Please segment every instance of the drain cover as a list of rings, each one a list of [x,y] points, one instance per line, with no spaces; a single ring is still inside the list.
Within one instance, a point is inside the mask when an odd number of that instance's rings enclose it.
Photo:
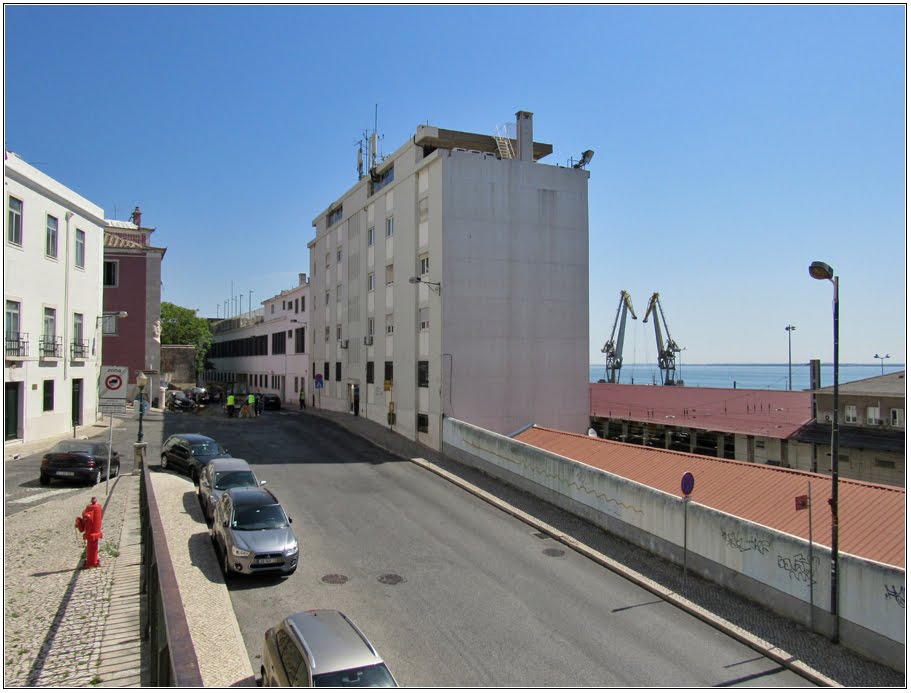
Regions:
[[[384,574],[377,578],[378,582],[388,585],[395,585],[405,581],[402,576],[395,574]]]
[[[565,555],[565,551],[560,549],[549,548],[542,551],[545,555],[553,557],[560,557]]]
[[[329,574],[322,577],[322,582],[329,584],[344,584],[349,580],[346,576],[338,574]]]

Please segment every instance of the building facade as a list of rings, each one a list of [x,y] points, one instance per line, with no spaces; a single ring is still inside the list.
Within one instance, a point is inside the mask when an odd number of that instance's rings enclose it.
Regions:
[[[5,153],[4,181],[7,212],[4,252],[5,335],[5,444],[10,445],[45,438],[97,420],[98,369],[101,363],[100,325],[102,313],[103,210],[11,153]]]
[[[311,395],[309,353],[307,347],[308,316],[311,308],[310,283],[305,273],[300,273],[297,287],[285,291],[262,302],[262,309],[252,314],[231,318],[215,323],[213,330],[213,340],[208,359],[214,367],[205,373],[206,382],[228,392],[242,393],[251,392],[273,393],[279,395],[285,405],[298,405],[302,391],[305,399]]]
[[[441,418],[449,414],[496,432],[509,433],[530,422],[583,433],[588,427],[588,171],[538,163],[553,146],[532,141],[532,113],[518,112],[516,140],[420,125],[412,138],[380,163],[314,220],[315,238],[309,243],[314,307],[310,333],[314,379],[322,381],[317,403],[323,407],[362,415],[437,449],[441,443]]]
[[[161,265],[166,249],[152,246],[149,241],[155,229],[141,226],[141,213],[138,207],[133,210],[130,222],[105,220],[103,280],[105,317],[104,321],[104,365],[129,367],[130,398],[134,396],[136,376],[142,370],[148,377],[153,406],[158,406],[156,401],[160,386],[161,284]],[[117,318],[118,312],[127,312],[127,318]]]

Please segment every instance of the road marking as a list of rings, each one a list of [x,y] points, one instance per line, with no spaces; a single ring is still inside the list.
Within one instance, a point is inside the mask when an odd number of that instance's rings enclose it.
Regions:
[[[25,497],[12,500],[9,500],[8,503],[29,503],[71,491],[72,489],[59,489],[55,490],[50,490],[30,495]]]

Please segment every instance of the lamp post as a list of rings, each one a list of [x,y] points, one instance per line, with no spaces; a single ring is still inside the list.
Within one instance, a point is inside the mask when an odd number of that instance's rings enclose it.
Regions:
[[[137,374],[136,383],[139,390],[139,425],[138,430],[137,443],[143,443],[143,420],[144,406],[143,391],[148,382],[148,377],[141,371]]]
[[[884,374],[884,360],[890,358],[890,355],[888,354],[881,356],[878,353],[874,355],[874,358],[879,359],[881,362],[881,375]]]
[[[788,384],[788,391],[792,390],[792,375],[791,338],[791,334],[796,328],[795,326],[788,324],[785,329],[788,333],[788,367],[789,365],[788,371],[789,375]]]
[[[424,280],[421,276],[413,276],[408,279],[409,283],[416,285],[422,283],[426,285],[433,291],[439,295],[441,292],[441,284],[438,282],[432,282]]]
[[[833,304],[833,368],[834,372],[832,432],[831,454],[832,486],[831,510],[832,516],[831,601],[830,612],[834,617],[832,642],[839,643],[838,582],[838,485],[839,439],[838,421],[839,417],[838,378],[839,305],[838,278],[830,266],[823,262],[813,261],[809,267],[810,276],[815,279],[831,281],[834,287]]]

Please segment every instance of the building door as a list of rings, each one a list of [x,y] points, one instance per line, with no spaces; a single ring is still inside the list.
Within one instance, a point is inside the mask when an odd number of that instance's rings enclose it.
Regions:
[[[19,432],[20,414],[20,383],[10,382],[5,384],[5,440],[13,440],[21,437]]]
[[[359,415],[359,407],[360,403],[359,394],[359,384],[349,383],[348,388],[349,412],[357,416]]]
[[[77,426],[82,425],[83,419],[82,415],[83,403],[83,379],[74,379],[72,383],[72,426]]]

